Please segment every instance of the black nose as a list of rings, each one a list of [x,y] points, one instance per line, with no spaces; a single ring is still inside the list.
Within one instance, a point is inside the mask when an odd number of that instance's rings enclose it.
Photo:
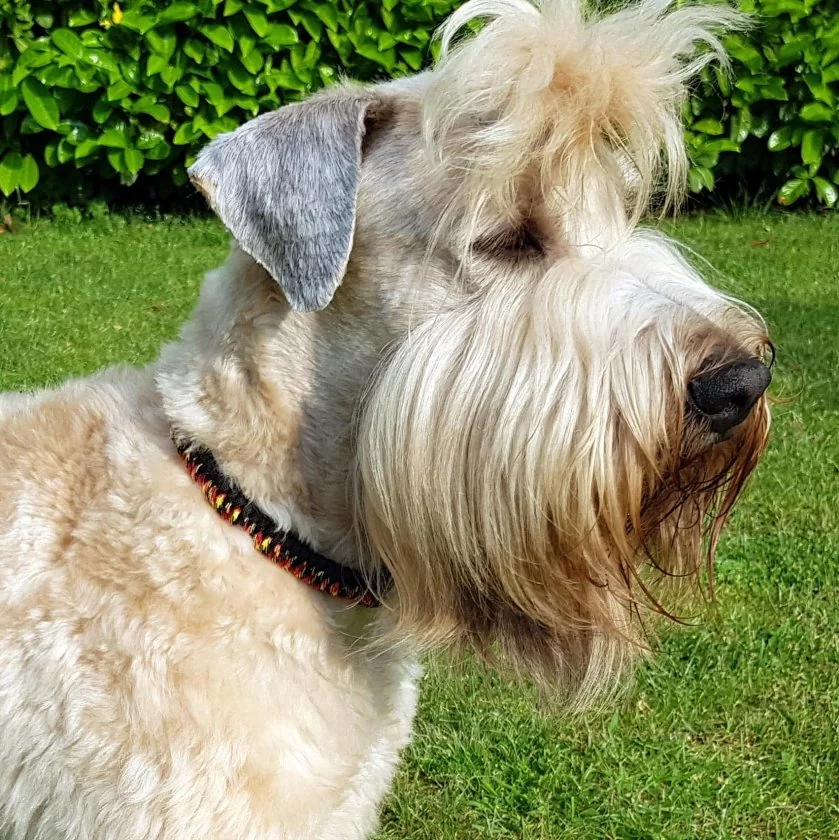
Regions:
[[[771,371],[761,360],[755,359],[730,364],[701,375],[692,380],[687,387],[694,406],[707,418],[712,431],[718,433],[726,432],[744,421],[754,405],[767,388],[771,380]]]

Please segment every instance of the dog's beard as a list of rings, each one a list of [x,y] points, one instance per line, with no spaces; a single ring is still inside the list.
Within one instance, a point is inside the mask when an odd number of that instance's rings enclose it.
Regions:
[[[419,326],[383,364],[365,399],[356,442],[356,522],[371,559],[387,566],[394,579],[394,633],[425,645],[467,645],[489,660],[501,660],[582,704],[612,688],[644,646],[640,639],[644,611],[667,609],[655,569],[677,582],[694,579],[712,555],[721,526],[765,445],[769,415],[763,402],[727,441],[717,442],[685,408],[685,385],[713,339],[691,341],[700,326],[718,342],[721,331],[689,306],[680,311],[666,296],[646,293],[624,294],[609,269],[595,270],[581,261],[565,260],[534,285],[492,286]],[[741,312],[740,348],[763,343],[760,326]],[[726,320],[735,308],[702,285]]]

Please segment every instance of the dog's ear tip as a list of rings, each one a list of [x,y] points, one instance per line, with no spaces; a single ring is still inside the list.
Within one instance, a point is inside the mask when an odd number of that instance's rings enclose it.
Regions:
[[[215,186],[212,181],[207,170],[206,161],[206,148],[199,153],[195,161],[186,170],[187,176],[190,182],[212,206],[212,197],[215,190]]]
[[[281,282],[286,299],[292,311],[301,314],[311,314],[325,309],[332,301],[337,289],[341,283],[340,279],[337,283],[330,277],[324,277],[310,282],[290,279],[286,282]]]
[[[318,300],[302,299],[286,294],[287,301],[292,311],[298,314],[312,314],[323,310],[332,302],[332,295],[326,296],[324,300]]]
[[[298,295],[286,289],[285,294],[286,300],[291,310],[298,314],[312,314],[323,310],[329,305],[334,295],[330,294],[316,297],[305,295]]]

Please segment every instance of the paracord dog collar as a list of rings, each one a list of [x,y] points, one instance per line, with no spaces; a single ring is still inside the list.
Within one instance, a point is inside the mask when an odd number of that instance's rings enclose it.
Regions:
[[[226,477],[210,451],[187,442],[175,440],[175,445],[191,477],[200,488],[211,505],[225,521],[242,529],[251,537],[255,549],[280,567],[290,572],[298,579],[317,590],[335,597],[352,600],[366,607],[373,608],[381,605],[378,596],[371,591],[364,576],[357,570],[338,563],[316,552],[292,533],[280,529],[275,521],[244,495],[241,490]],[[380,575],[379,591],[387,591],[390,585],[389,575]]]

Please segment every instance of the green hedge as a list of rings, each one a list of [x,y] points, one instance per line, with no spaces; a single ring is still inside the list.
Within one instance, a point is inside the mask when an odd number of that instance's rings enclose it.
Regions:
[[[185,168],[197,150],[220,132],[227,131],[255,115],[304,96],[343,74],[366,80],[417,71],[427,60],[434,27],[456,4],[450,0],[185,0],[167,3],[133,0],[123,9],[118,2],[13,0],[0,8],[0,189],[6,195],[38,189],[52,197],[69,198],[95,190],[109,195],[108,182],[150,190],[159,198],[186,182]]]
[[[686,113],[688,143],[692,158],[691,189],[696,192],[722,186],[732,191],[744,187],[753,195],[762,193],[774,196],[785,207],[808,198],[822,205],[835,206],[839,190],[839,0],[741,0],[740,7],[753,15],[753,30],[724,39],[734,71],[730,78],[714,70],[708,71]]]
[[[186,180],[185,168],[201,145],[258,113],[299,98],[342,75],[368,79],[415,72],[428,61],[434,27],[457,5],[456,0],[180,0],[167,3],[131,0],[125,6],[100,0],[5,0],[0,8],[0,192],[15,199],[31,192],[35,201],[121,195],[133,184],[136,200],[167,200]],[[742,0],[743,7],[759,15],[753,31],[727,39],[735,70],[734,82],[711,70],[686,111],[693,164],[691,187],[694,192],[745,185],[747,189],[770,191],[785,205],[810,197],[830,206],[837,200],[839,125],[839,13],[828,10],[837,0]]]

